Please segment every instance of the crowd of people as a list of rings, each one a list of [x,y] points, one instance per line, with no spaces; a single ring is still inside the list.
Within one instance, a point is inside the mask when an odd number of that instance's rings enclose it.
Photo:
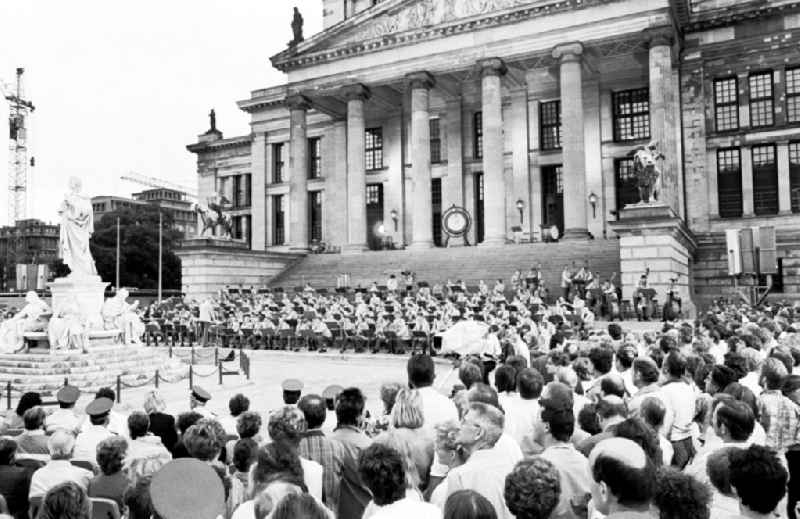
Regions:
[[[262,518],[423,519],[665,518],[796,517],[795,507],[800,495],[800,364],[799,307],[775,304],[757,308],[720,302],[693,322],[667,323],[660,332],[627,333],[615,322],[603,330],[586,330],[569,320],[559,321],[549,342],[537,342],[523,356],[509,349],[497,358],[466,356],[457,362],[458,382],[451,388],[436,387],[436,361],[422,352],[409,357],[403,382],[388,381],[381,388],[382,414],[367,416],[363,391],[351,382],[345,387],[334,385],[316,393],[306,391],[301,380],[283,381],[283,406],[269,412],[252,409],[246,394],[232,397],[223,416],[209,410],[210,393],[197,385],[191,390],[189,409],[173,418],[156,390],[148,393],[141,409],[124,416],[115,407],[113,390],[101,389],[82,414],[74,409],[78,389],[66,387],[58,392],[59,410],[46,414],[38,394],[26,394],[5,418],[0,433],[0,508],[14,518],[24,518],[36,507],[40,518],[89,518],[91,506],[114,506],[131,519],[184,517],[246,519]]]

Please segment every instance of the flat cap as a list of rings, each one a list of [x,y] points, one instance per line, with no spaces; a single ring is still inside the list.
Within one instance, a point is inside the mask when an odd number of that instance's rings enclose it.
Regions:
[[[211,399],[212,397],[210,393],[201,387],[197,385],[192,387],[192,395],[197,401],[205,402]]]
[[[62,403],[69,404],[74,404],[78,400],[80,393],[78,387],[66,385],[59,390],[56,395],[57,401]]]
[[[339,385],[329,385],[323,390],[322,395],[324,399],[334,399],[343,391],[343,387]]]
[[[304,386],[301,380],[290,378],[292,379],[285,379],[282,383],[282,387],[283,391],[302,391]]]
[[[98,417],[109,413],[113,406],[113,401],[108,398],[103,397],[101,398],[97,398],[88,404],[86,408],[86,413],[91,416]]]
[[[225,514],[225,496],[222,480],[215,470],[209,465],[199,460],[192,458],[181,458],[170,462],[162,467],[153,477],[150,486],[150,498],[156,511],[160,517],[172,519],[215,519]]]

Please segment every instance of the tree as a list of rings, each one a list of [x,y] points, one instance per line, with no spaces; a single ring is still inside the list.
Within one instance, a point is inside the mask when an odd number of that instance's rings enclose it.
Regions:
[[[104,281],[114,282],[116,274],[116,219],[120,218],[120,285],[144,289],[155,289],[158,285],[158,243],[159,207],[147,204],[123,208],[105,214],[99,221],[95,221],[95,227],[90,244],[92,254],[95,261],[98,273]],[[164,210],[163,214],[162,265],[163,289],[181,289],[181,261],[174,253],[182,236],[181,232],[174,228],[171,214]]]

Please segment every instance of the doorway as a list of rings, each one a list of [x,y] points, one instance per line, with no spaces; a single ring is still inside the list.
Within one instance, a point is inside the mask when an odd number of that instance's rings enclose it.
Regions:
[[[559,229],[559,236],[563,236],[564,228],[563,193],[563,174],[561,165],[547,166],[541,168],[542,178],[542,193],[543,199],[542,208],[543,212],[542,217],[543,224],[545,231],[554,225]]]
[[[367,235],[368,246],[370,250],[381,250],[384,234],[383,223],[383,184],[368,184],[366,188]]]

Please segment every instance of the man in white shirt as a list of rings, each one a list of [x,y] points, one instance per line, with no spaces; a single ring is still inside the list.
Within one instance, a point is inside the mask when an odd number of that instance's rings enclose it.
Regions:
[[[81,423],[81,420],[76,413],[74,407],[80,395],[79,388],[67,385],[62,387],[56,394],[56,398],[60,407],[45,419],[45,430],[49,434],[59,429],[63,429],[73,433],[77,432]]]
[[[109,422],[106,428],[114,434],[127,438],[129,439],[127,423],[127,417],[121,413],[118,412],[112,407],[109,413]],[[103,387],[98,390],[95,396],[96,399],[103,398],[110,399],[113,403],[116,399],[116,393],[109,387]],[[88,420],[85,420],[81,427],[81,432],[87,430],[91,424]]]
[[[696,403],[695,393],[689,383],[683,378],[686,372],[686,359],[680,352],[672,351],[663,362],[662,371],[666,378],[666,382],[662,385],[659,395],[664,402],[667,410],[665,421],[665,428],[668,440],[672,443],[674,450],[672,465],[682,470],[694,456],[695,452],[691,435]]]
[[[524,452],[528,452],[527,446],[532,443],[534,430],[540,414],[539,398],[544,384],[544,379],[539,372],[531,368],[523,368],[517,376],[517,387],[519,394],[519,398],[509,399],[505,405],[506,419],[506,431],[517,443]]]
[[[410,387],[418,390],[422,400],[424,422],[423,426],[431,430],[438,423],[450,420],[458,421],[458,412],[452,401],[432,387],[435,376],[434,361],[430,356],[423,354],[412,355],[407,364],[408,383]]]
[[[214,308],[210,299],[205,299],[199,306],[199,312],[198,321],[200,325],[200,331],[199,331],[201,346],[206,346],[208,337],[208,333],[211,323],[214,322]]]
[[[190,409],[195,412],[201,415],[205,418],[214,419],[216,420],[216,414],[206,407],[206,403],[212,398],[210,393],[196,384],[192,389],[190,396]]]
[[[94,476],[92,472],[73,465],[69,462],[75,446],[75,440],[72,434],[60,428],[50,436],[48,443],[51,460],[43,467],[35,471],[32,475],[29,494],[29,498],[42,497],[52,488],[62,483],[69,482],[74,482],[86,490],[90,481]]]
[[[103,440],[115,434],[108,430],[109,418],[109,414],[114,402],[107,398],[97,398],[90,403],[86,408],[86,412],[89,417],[89,424],[76,438],[73,457],[78,460],[87,460],[94,463],[96,459],[96,453],[97,445]]]

